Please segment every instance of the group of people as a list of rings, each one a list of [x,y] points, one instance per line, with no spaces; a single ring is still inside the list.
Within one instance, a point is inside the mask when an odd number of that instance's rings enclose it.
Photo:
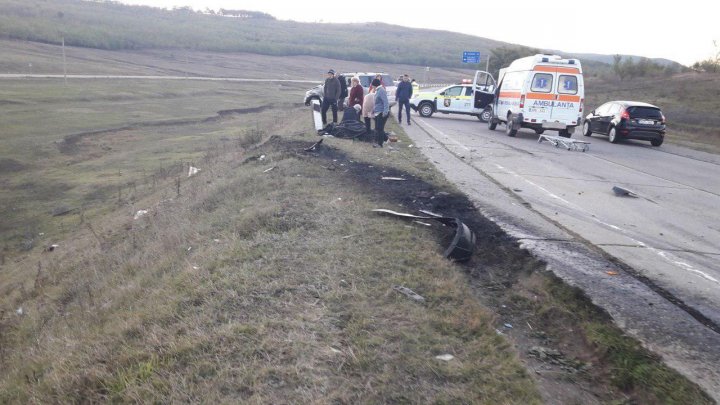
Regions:
[[[321,111],[323,126],[327,125],[327,110],[332,109],[333,123],[337,123],[337,112],[345,106],[345,99],[348,99],[347,107],[344,111],[342,123],[363,118],[367,135],[371,133],[371,126],[373,119],[375,124],[374,130],[376,137],[374,146],[382,147],[384,142],[388,141],[388,135],[384,129],[390,112],[389,101],[382,75],[378,74],[372,81],[366,95],[358,77],[351,78],[349,92],[345,76],[336,75],[334,70],[330,69],[325,80],[323,99]],[[410,125],[410,106],[409,101],[412,96],[413,88],[407,73],[397,86],[395,97],[399,106],[398,115],[399,123],[402,123],[402,109],[406,109],[407,124]]]

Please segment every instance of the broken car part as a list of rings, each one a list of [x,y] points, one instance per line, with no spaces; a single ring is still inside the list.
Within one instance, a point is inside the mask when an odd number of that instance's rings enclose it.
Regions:
[[[476,239],[475,234],[459,218],[441,216],[428,211],[420,211],[427,216],[420,216],[383,209],[375,209],[372,211],[380,213],[387,214],[407,219],[418,220],[435,220],[447,226],[455,228],[455,234],[450,244],[446,249],[443,254],[445,258],[455,261],[466,261],[470,259],[474,251]]]

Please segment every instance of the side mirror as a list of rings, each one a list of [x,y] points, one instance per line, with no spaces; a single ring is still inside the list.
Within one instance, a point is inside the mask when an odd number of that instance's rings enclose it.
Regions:
[[[596,111],[594,110],[592,110],[590,114],[594,116],[596,115]]]

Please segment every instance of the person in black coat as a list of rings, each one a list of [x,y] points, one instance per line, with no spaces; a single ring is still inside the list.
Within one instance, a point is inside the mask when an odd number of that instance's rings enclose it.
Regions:
[[[410,105],[409,101],[412,96],[413,92],[413,88],[409,80],[409,76],[405,74],[401,82],[397,85],[396,94],[396,100],[398,104],[398,120],[401,125],[402,123],[402,113],[404,107],[406,111],[407,120],[407,124],[410,125]]]
[[[348,92],[347,79],[342,74],[337,76],[338,79],[340,83],[340,95],[337,101],[338,105],[338,110],[344,110],[344,104],[345,100],[348,96]]]

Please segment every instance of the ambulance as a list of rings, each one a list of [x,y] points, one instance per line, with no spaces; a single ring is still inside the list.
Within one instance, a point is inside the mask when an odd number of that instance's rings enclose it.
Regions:
[[[494,130],[499,123],[505,124],[507,136],[514,137],[520,128],[530,128],[540,135],[546,130],[553,130],[563,137],[571,137],[576,126],[580,125],[584,101],[584,87],[582,69],[578,59],[564,59],[556,55],[538,54],[513,61],[507,68],[500,69],[495,99],[493,105],[493,116],[488,122],[489,129]]]

